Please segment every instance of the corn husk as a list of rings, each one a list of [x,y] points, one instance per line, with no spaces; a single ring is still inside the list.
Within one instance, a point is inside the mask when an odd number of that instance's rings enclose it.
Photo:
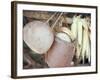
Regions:
[[[90,63],[90,55],[91,51],[90,46],[90,39],[91,41],[90,36],[90,31],[89,33],[90,25],[90,19],[88,18],[83,18],[85,19],[80,18],[80,14],[79,16],[74,16],[73,18],[73,22],[71,26],[71,30],[73,34],[76,39],[76,56],[77,60],[80,59],[84,62],[82,63],[84,63],[86,57]]]

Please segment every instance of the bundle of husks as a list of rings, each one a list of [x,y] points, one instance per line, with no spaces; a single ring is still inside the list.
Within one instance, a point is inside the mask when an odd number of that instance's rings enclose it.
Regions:
[[[74,16],[73,18],[73,22],[71,26],[71,30],[73,34],[76,39],[76,44],[77,42],[76,46],[77,50],[76,51],[76,57],[79,63],[80,59],[84,65],[86,58],[90,64],[90,51],[91,51],[90,47],[91,43],[90,34],[91,29],[90,31],[90,18],[86,17],[87,18],[81,18],[80,14],[79,16]]]

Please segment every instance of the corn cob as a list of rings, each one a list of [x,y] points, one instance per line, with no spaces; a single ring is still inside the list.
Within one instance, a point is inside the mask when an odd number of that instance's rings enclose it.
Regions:
[[[77,16],[74,16],[73,18],[73,22],[71,26],[71,30],[75,38],[77,38]]]
[[[76,58],[78,61],[81,54],[81,47],[80,47],[82,44],[82,23],[80,18],[80,14],[79,16],[74,16],[72,25],[71,26],[71,30],[73,34],[76,39]]]
[[[83,31],[82,26],[82,22],[80,17],[79,15],[77,23],[78,35],[78,43],[80,46],[81,48],[82,44],[82,35]]]
[[[90,61],[90,46],[89,37],[89,33],[88,29],[89,27],[87,22],[86,19],[83,19],[82,22],[84,28],[83,35],[83,39],[82,52],[82,56],[81,54],[82,58],[84,64],[85,55],[87,59],[88,57],[89,63]]]

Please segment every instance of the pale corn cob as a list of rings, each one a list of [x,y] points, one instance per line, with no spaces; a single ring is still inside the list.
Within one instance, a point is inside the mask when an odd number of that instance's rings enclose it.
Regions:
[[[83,35],[83,39],[82,52],[81,57],[82,55],[83,64],[84,62],[85,54],[87,59],[88,57],[89,63],[90,61],[90,47],[89,36],[88,27],[89,29],[88,24],[85,18],[84,20],[83,18],[82,23],[84,28]]]
[[[89,35],[88,38],[86,51],[86,58],[88,59],[89,63],[91,58],[89,57],[91,57],[90,54],[91,53],[90,44]]]
[[[83,31],[82,26],[82,22],[80,17],[78,17],[77,25],[78,33],[78,43],[80,46],[81,48],[82,44],[82,35]]]
[[[81,54],[82,44],[82,32],[83,34],[82,22],[80,16],[78,16],[77,25],[77,32],[78,30],[77,37],[77,42],[78,40],[77,45],[77,51],[76,56],[79,61],[79,59]]]
[[[82,40],[82,24],[80,16],[81,18],[80,14],[79,16],[74,16],[72,25],[71,26],[71,30],[73,34],[76,39],[76,59],[79,60],[81,54],[81,50]]]
[[[77,38],[77,20],[78,20],[77,16],[74,16],[73,18],[73,22],[71,26],[71,30],[75,38]]]
[[[83,35],[83,40],[82,51],[81,55],[83,63],[83,65],[85,60],[83,59],[85,59],[85,55],[87,46],[88,37],[87,36],[87,32],[84,28]]]
[[[88,39],[87,44],[86,55],[86,59],[87,57],[90,64],[91,54],[91,46],[90,48],[91,41],[91,37],[90,33],[91,32],[90,25],[91,27],[90,18],[87,17],[86,19],[87,23],[88,31],[87,30],[88,35],[87,33]],[[89,31],[90,29],[90,32]]]
[[[76,15],[75,17],[74,15],[73,20],[71,27],[71,31],[75,39],[77,39],[77,35],[78,31],[77,30],[77,23],[78,19]],[[77,60],[76,63],[78,61],[80,54],[79,45],[77,44],[77,40],[76,41],[75,45],[76,47],[76,54],[75,55]]]

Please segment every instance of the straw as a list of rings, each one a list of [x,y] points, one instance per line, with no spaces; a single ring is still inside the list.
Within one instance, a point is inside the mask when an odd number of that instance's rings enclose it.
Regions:
[[[55,16],[57,12],[56,12],[45,22],[47,23]]]
[[[53,29],[62,15],[63,13],[62,11],[59,16],[55,22],[52,26],[51,28]]]

